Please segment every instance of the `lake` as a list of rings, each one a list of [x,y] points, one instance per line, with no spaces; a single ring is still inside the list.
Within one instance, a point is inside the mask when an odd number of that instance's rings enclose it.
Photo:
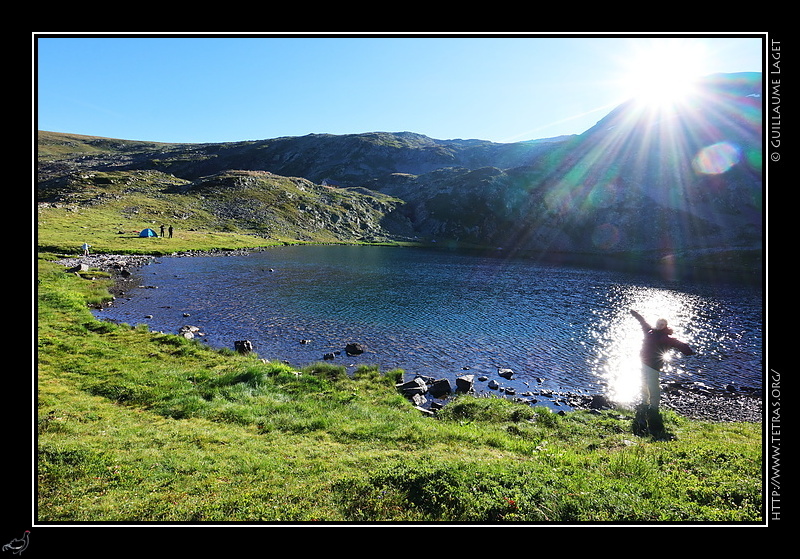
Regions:
[[[620,402],[633,402],[639,390],[639,350],[643,333],[629,311],[634,308],[653,324],[658,317],[667,318],[677,337],[694,347],[697,356],[674,355],[664,374],[665,381],[692,381],[719,388],[731,384],[761,388],[763,372],[763,288],[738,284],[711,284],[676,282],[615,271],[545,264],[529,259],[420,248],[360,246],[286,246],[243,255],[159,258],[139,271],[142,287],[131,290],[111,307],[97,312],[99,318],[136,325],[146,323],[154,330],[176,333],[182,325],[199,326],[205,344],[233,349],[235,340],[250,340],[260,358],[286,361],[297,367],[323,360],[323,354],[340,351],[333,362],[351,367],[372,363],[384,370],[402,368],[408,373],[450,378],[468,374],[498,379],[498,368],[512,368],[515,380],[501,382],[522,391],[532,388],[587,394],[605,393]],[[348,342],[360,342],[368,350],[360,356],[347,356],[343,349]],[[476,381],[476,388],[485,389],[485,383]]]

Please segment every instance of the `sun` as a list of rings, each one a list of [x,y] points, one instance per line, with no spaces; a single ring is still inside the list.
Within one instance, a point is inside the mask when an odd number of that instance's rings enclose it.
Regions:
[[[636,102],[650,107],[663,108],[672,106],[692,92],[694,80],[679,67],[672,67],[661,65],[657,67],[644,69],[641,73],[637,74],[626,87],[629,97]]]
[[[705,55],[701,44],[681,39],[662,39],[635,43],[622,65],[621,76],[619,83],[623,97],[646,107],[663,109],[672,107],[691,94],[697,81],[704,73]]]

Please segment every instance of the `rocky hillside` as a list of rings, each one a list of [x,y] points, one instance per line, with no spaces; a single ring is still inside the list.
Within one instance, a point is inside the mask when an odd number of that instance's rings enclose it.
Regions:
[[[439,241],[457,241],[526,252],[587,254],[599,257],[633,255],[651,260],[680,255],[701,264],[716,255],[707,265],[760,265],[763,223],[761,74],[737,74],[710,77],[700,92],[678,105],[672,113],[654,113],[630,103],[620,106],[582,135],[500,145],[482,140],[436,140],[411,132],[344,135],[314,135],[214,144],[162,144],[39,132],[38,198],[41,203],[64,203],[81,198],[99,204],[112,172],[116,176],[149,173],[154,193],[195,197],[217,227],[232,226],[267,236],[290,229],[297,236],[325,230],[335,239],[413,237]],[[113,196],[126,195],[115,189]]]

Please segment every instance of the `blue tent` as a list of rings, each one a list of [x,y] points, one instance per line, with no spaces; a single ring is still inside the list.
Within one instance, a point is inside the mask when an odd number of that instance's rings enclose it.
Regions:
[[[142,230],[139,235],[139,237],[156,237],[158,236],[155,231],[149,228]]]

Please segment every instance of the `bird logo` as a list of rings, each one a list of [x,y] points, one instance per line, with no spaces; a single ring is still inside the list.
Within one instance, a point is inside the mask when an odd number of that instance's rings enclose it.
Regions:
[[[30,531],[26,530],[22,538],[16,538],[12,539],[10,543],[5,544],[2,548],[3,551],[10,551],[14,554],[20,555],[27,547],[29,542],[29,537]]]

